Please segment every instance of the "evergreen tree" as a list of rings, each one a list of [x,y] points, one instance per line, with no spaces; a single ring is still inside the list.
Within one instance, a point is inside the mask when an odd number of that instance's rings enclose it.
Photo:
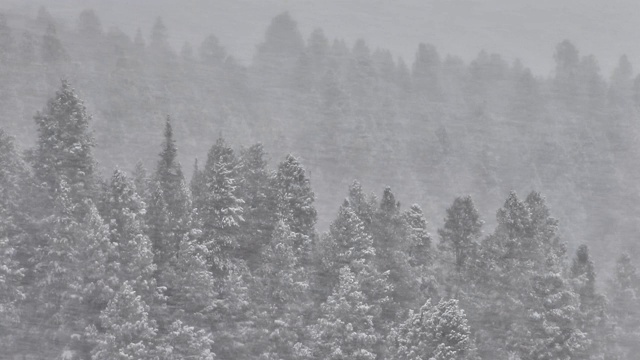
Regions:
[[[570,274],[573,284],[573,289],[579,297],[579,311],[577,321],[578,328],[582,331],[590,342],[590,346],[586,347],[584,357],[593,356],[603,356],[607,353],[612,352],[612,347],[608,344],[613,342],[610,326],[606,312],[606,301],[605,297],[596,291],[596,275],[593,262],[590,258],[588,245],[581,245],[577,251],[570,270]]]
[[[616,324],[616,342],[619,349],[624,355],[624,359],[632,359],[638,354],[640,341],[640,303],[638,294],[640,293],[640,277],[628,254],[624,254],[617,259],[613,280],[610,285],[611,301],[610,308],[610,312]]]
[[[215,35],[211,34],[205,38],[200,47],[199,54],[202,62],[208,65],[221,65],[224,61],[227,56],[224,48],[220,44],[218,39]]]
[[[528,322],[528,331],[526,340],[521,348],[522,357],[526,359],[555,360],[564,360],[574,359],[578,354],[583,353],[588,343],[584,333],[578,327],[576,323],[577,313],[579,307],[578,298],[569,287],[559,271],[556,259],[548,259],[549,268],[547,273],[535,276],[533,283],[533,294],[535,304],[530,310]]]
[[[44,339],[49,341],[49,354],[59,354],[65,350],[87,355],[90,347],[82,335],[86,327],[97,324],[100,311],[113,294],[112,287],[118,285],[114,270],[108,260],[114,255],[114,246],[109,242],[108,230],[92,203],[87,205],[88,212],[82,222],[74,218],[74,204],[68,199],[69,190],[63,180],[55,199],[53,215],[46,220],[43,245],[39,250],[38,262],[36,268],[35,294],[40,305],[37,310],[42,322],[39,330]]]
[[[6,64],[10,61],[13,54],[14,46],[14,40],[11,32],[11,28],[7,25],[6,16],[0,12],[0,64]]]
[[[413,84],[417,95],[425,97],[427,101],[437,101],[442,97],[439,81],[441,61],[436,49],[433,45],[426,45],[421,43],[418,48],[412,71]]]
[[[98,360],[127,359],[157,359],[156,339],[157,329],[155,322],[149,315],[150,309],[141,296],[137,294],[129,282],[125,281],[100,316],[101,326],[101,332],[95,327],[90,328],[89,335],[96,344],[92,352],[92,359]]]
[[[364,192],[360,183],[354,180],[354,181],[349,188],[348,201],[349,199],[349,205],[364,224],[366,230],[371,231],[372,222],[373,222],[376,210],[378,206],[375,196],[371,195],[367,197]]]
[[[235,256],[235,252],[238,247],[238,230],[244,221],[243,214],[244,201],[238,195],[238,163],[233,151],[221,137],[210,149],[200,185],[202,189],[198,191],[199,198],[194,199],[201,220],[204,239],[208,244],[214,262],[212,266],[224,267],[224,263]],[[193,181],[197,181],[195,175]]]
[[[66,51],[58,37],[55,25],[51,21],[47,26],[46,31],[43,36],[41,46],[41,56],[44,63],[49,63],[54,64],[66,60],[68,56]]]
[[[192,326],[185,325],[181,321],[177,320],[171,324],[168,330],[168,334],[161,338],[160,355],[162,359],[171,360],[193,359],[200,360],[215,360],[215,354],[210,349],[214,342],[210,334],[201,329],[199,330]]]
[[[156,178],[161,186],[167,205],[167,209],[175,222],[185,221],[190,209],[188,194],[184,193],[184,185],[185,181],[180,164],[177,158],[177,149],[173,135],[173,130],[171,124],[171,120],[168,116],[165,124],[164,137],[164,141],[162,145],[162,149],[156,171]]]
[[[456,198],[451,207],[447,209],[447,216],[444,220],[444,227],[438,230],[440,237],[440,242],[439,247],[441,251],[452,253],[456,271],[459,272],[464,268],[466,262],[472,255],[477,245],[477,241],[480,236],[483,223],[476,208],[470,196]]]
[[[293,59],[297,58],[298,54],[303,50],[304,42],[295,22],[287,12],[285,12],[274,17],[265,34],[265,42],[258,47],[258,57],[270,55]]]
[[[95,145],[89,129],[89,122],[91,118],[87,113],[82,101],[78,97],[67,81],[63,80],[62,85],[54,97],[50,99],[46,108],[35,116],[35,120],[38,127],[38,139],[36,147],[33,151],[31,161],[33,165],[35,178],[40,183],[52,194],[58,189],[62,181],[66,182],[70,189],[70,199],[78,204],[86,197],[92,198],[95,180],[94,176],[95,162],[92,156],[92,150]]]
[[[427,231],[427,222],[420,206],[414,203],[404,215],[409,228],[409,255],[411,258],[411,265],[414,266],[426,265],[430,258],[430,251],[431,239],[429,234]]]
[[[117,255],[115,260],[118,267],[118,277],[121,283],[127,281],[137,294],[143,297],[144,301],[150,305],[157,294],[154,276],[156,269],[153,259],[153,246],[149,238],[145,233],[146,226],[144,222],[145,205],[135,191],[135,185],[122,171],[116,170],[112,178],[107,206],[109,211],[105,216],[105,220],[109,226],[110,236],[111,241],[117,246]]]
[[[393,329],[388,339],[390,359],[399,360],[420,359],[451,360],[475,359],[474,345],[464,310],[460,309],[457,300],[442,300],[434,307],[429,300],[421,307],[419,312],[410,311],[406,320]]]
[[[177,159],[177,150],[169,117],[167,117],[164,134],[164,140],[155,175],[155,184],[152,188],[151,197],[148,204],[147,223],[150,229],[150,235],[154,248],[158,270],[162,271],[168,259],[174,257],[182,237],[188,232],[187,225],[191,211],[191,201],[189,192],[186,187],[186,182],[183,175],[180,164]]]
[[[240,158],[239,177],[241,181],[238,189],[239,197],[245,201],[243,215],[245,222],[242,231],[242,238],[239,253],[243,259],[248,261],[249,266],[259,263],[258,257],[262,247],[269,242],[276,220],[276,206],[274,192],[272,186],[274,174],[268,170],[266,156],[262,144],[256,144],[240,152]]]
[[[370,303],[363,291],[364,286],[359,282],[358,276],[346,266],[340,269],[339,280],[332,294],[322,306],[321,310],[322,316],[318,319],[318,323],[313,330],[315,349],[315,358],[330,359],[346,359],[373,360],[378,357],[382,336],[375,330],[374,321],[380,314],[380,307]]]
[[[291,231],[285,223],[281,221],[276,226],[271,241],[264,252],[262,265],[258,271],[258,276],[261,281],[255,298],[259,304],[260,329],[265,333],[260,357],[267,359],[297,359],[301,346],[305,346],[306,342],[305,320],[304,315],[309,310],[310,300],[308,275],[300,263],[294,248],[297,235]]]
[[[86,9],[81,12],[78,18],[77,23],[77,31],[84,36],[91,38],[96,38],[102,35],[103,31],[101,21],[92,9]]]
[[[297,159],[291,155],[287,155],[284,161],[280,163],[276,174],[274,187],[275,187],[278,214],[294,232],[310,237],[314,237],[314,227],[317,220],[317,212],[313,205],[315,196],[311,188],[309,180],[305,173],[305,170]]]
[[[23,203],[24,193],[24,183],[27,179],[27,172],[14,146],[13,138],[8,136],[0,128],[0,264],[4,264],[0,268],[0,353],[9,354],[16,352],[18,340],[20,325],[25,323],[25,315],[21,314],[27,294],[24,284],[28,262],[23,259],[29,256],[28,236],[23,229],[24,218],[26,214]]]
[[[554,57],[556,64],[554,83],[554,91],[556,92],[556,96],[571,110],[576,103],[578,95],[577,73],[579,62],[579,52],[571,42],[567,40],[565,40],[557,45]]]

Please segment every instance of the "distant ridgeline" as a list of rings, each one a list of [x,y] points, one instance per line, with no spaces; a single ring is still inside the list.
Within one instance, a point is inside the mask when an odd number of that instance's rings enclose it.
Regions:
[[[241,336],[300,340],[298,348],[275,346],[267,356],[326,356],[334,348],[313,348],[308,341],[315,335],[330,341],[347,341],[346,336],[327,335],[340,317],[321,318],[333,311],[343,311],[339,301],[374,301],[370,334],[396,336],[394,346],[374,341],[373,353],[410,343],[406,308],[433,315],[449,306],[464,308],[478,353],[485,358],[498,358],[510,352],[529,360],[533,335],[534,297],[558,291],[597,295],[592,275],[573,275],[566,267],[563,241],[580,266],[592,267],[587,243],[600,269],[608,270],[620,294],[631,294],[638,286],[631,259],[638,258],[640,153],[640,82],[625,55],[611,76],[603,77],[593,56],[582,56],[568,40],[555,46],[556,71],[551,78],[536,77],[519,62],[508,64],[499,55],[482,52],[469,65],[454,56],[441,57],[433,46],[420,44],[412,64],[358,40],[352,46],[314,30],[305,41],[288,13],[274,18],[251,64],[245,66],[231,57],[213,34],[196,47],[186,43],[178,53],[168,45],[168,30],[159,18],[147,38],[140,31],[132,38],[117,29],[102,30],[99,18],[90,10],[83,11],[73,26],[63,26],[42,7],[35,18],[0,16],[0,60],[1,194],[0,242],[9,266],[0,270],[1,281],[0,304],[19,304],[19,308],[1,307],[0,336],[21,336],[22,342],[7,341],[10,346],[23,346],[31,335],[50,339],[53,353],[66,347],[88,354],[113,340],[101,316],[142,296],[139,309],[149,308],[147,336],[157,339],[160,333],[211,345],[205,333],[211,332],[217,358],[232,356],[242,323],[260,333]],[[442,246],[418,245],[416,232],[429,218],[434,228],[445,228],[453,214],[442,215],[459,194],[469,194],[479,206],[476,211],[469,198],[459,198],[453,205],[486,214],[503,205],[496,217],[485,217],[494,234],[466,233],[453,249],[441,233]],[[306,331],[267,328],[275,323],[259,327],[251,316],[265,316],[254,291],[274,291],[282,286],[317,305],[294,310],[270,309],[280,315],[294,313],[281,326],[301,326]],[[186,275],[195,277],[177,284],[199,290],[198,281],[221,281],[199,300],[183,298],[168,284]],[[202,278],[184,269],[163,279],[160,268],[174,261],[181,250],[198,259],[179,266],[203,266]],[[354,242],[374,264],[375,272],[360,280],[361,261],[346,253],[323,257]],[[588,335],[575,337],[576,350],[601,346],[587,329],[587,321],[569,315],[571,326]],[[615,329],[627,329],[631,340],[607,333],[619,351],[630,349],[637,326],[630,318]],[[118,251],[130,254],[127,262],[145,261],[125,276],[102,277],[130,266],[118,265]],[[560,225],[558,230],[538,192],[521,201],[510,191],[529,193],[534,188],[545,194]],[[626,302],[608,301],[609,321],[639,304]],[[365,188],[380,189],[393,185],[378,199],[358,194],[357,177]],[[271,173],[267,154],[291,154]],[[91,122],[75,92],[61,78],[68,79],[82,96],[93,117]],[[79,286],[55,294],[57,284],[74,284],[74,280],[95,285]],[[410,246],[424,246],[428,260],[395,255],[421,253]],[[96,241],[71,255],[75,241]],[[20,148],[32,149],[20,156],[8,134],[15,135]],[[264,276],[280,283],[254,289]],[[490,306],[508,320],[491,322]],[[236,152],[230,144],[263,143]],[[370,281],[371,294],[356,289],[360,281]],[[235,309],[212,311],[231,298]],[[80,265],[95,268],[98,275],[77,272]],[[423,207],[399,206],[392,196]],[[48,282],[52,294],[33,294]],[[165,135],[161,162],[155,144],[161,144]],[[393,287],[378,283],[377,276],[385,277]],[[349,200],[335,213],[349,188]],[[188,164],[188,180],[178,163]],[[58,299],[50,306],[41,306],[49,298]],[[150,176],[145,175],[144,166],[155,168]],[[216,299],[213,303],[180,303]],[[434,299],[459,299],[457,304]],[[420,310],[429,296],[433,303]],[[334,271],[327,279],[317,274]],[[194,166],[193,158],[207,159]],[[221,325],[233,318],[233,327]],[[84,330],[94,324],[91,336]]]

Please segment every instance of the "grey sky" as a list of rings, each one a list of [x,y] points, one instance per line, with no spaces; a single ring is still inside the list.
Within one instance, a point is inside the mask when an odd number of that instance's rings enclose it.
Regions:
[[[305,38],[314,27],[322,27],[329,37],[342,37],[350,43],[361,36],[373,47],[384,47],[411,62],[418,43],[422,42],[435,44],[441,55],[449,54],[460,55],[466,62],[474,58],[480,50],[501,53],[508,62],[519,58],[539,75],[547,75],[553,68],[553,51],[556,44],[566,38],[572,40],[582,54],[595,54],[599,60],[604,75],[608,76],[622,54],[627,54],[634,65],[640,63],[640,47],[637,40],[640,29],[640,2],[632,0],[377,0],[238,0],[229,1],[209,0],[58,0],[32,1],[4,0],[10,7],[37,10],[38,4],[44,3],[55,17],[74,18],[83,8],[95,8],[106,29],[114,25],[131,34],[140,26],[146,35],[156,15],[162,16],[170,31],[172,41],[178,48],[186,39],[196,45],[209,33],[214,33],[231,53],[245,61],[249,59],[272,17],[286,9],[296,19]]]

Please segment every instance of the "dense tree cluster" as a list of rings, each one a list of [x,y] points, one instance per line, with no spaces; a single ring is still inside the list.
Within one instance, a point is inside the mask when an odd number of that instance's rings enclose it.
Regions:
[[[374,49],[362,38],[351,43],[328,38],[320,28],[304,35],[289,14],[279,14],[266,28],[264,39],[252,60],[241,62],[225,50],[225,39],[205,33],[201,42],[173,49],[171,24],[158,18],[151,28],[127,34],[117,28],[104,28],[97,14],[87,9],[75,19],[57,19],[43,8],[35,14],[0,16],[0,124],[23,145],[51,135],[52,128],[36,131],[30,108],[46,101],[64,76],[76,85],[93,110],[96,142],[102,145],[93,154],[103,168],[87,162],[76,174],[66,173],[71,198],[87,191],[95,173],[120,166],[129,169],[139,160],[155,169],[157,150],[145,145],[161,141],[162,130],[156,114],[170,114],[179,120],[172,123],[173,138],[181,141],[181,152],[172,156],[171,144],[166,144],[160,179],[153,177],[147,191],[154,192],[156,202],[163,198],[169,213],[184,211],[184,194],[169,199],[168,189],[189,188],[179,183],[179,172],[191,173],[192,158],[207,156],[202,145],[222,135],[229,144],[263,141],[265,146],[237,152],[235,161],[246,156],[259,162],[259,152],[298,154],[315,178],[317,225],[326,230],[342,194],[336,188],[346,188],[355,177],[376,189],[392,183],[397,196],[421,203],[425,217],[440,219],[439,213],[460,193],[471,194],[484,213],[500,206],[500,195],[514,189],[521,192],[533,188],[544,192],[564,225],[564,236],[574,250],[582,241],[590,245],[597,260],[610,270],[615,266],[611,249],[620,245],[637,252],[637,245],[631,242],[640,228],[637,185],[639,153],[637,120],[640,107],[640,80],[626,55],[609,75],[600,69],[596,57],[582,53],[569,40],[550,47],[556,66],[548,76],[535,75],[519,61],[507,61],[502,56],[483,51],[469,61],[441,53],[432,44],[418,44],[414,59],[401,59],[385,49]],[[266,199],[256,181],[266,174],[255,173],[245,183],[217,184],[238,192],[227,200],[243,199],[242,214],[229,204],[224,219],[230,224],[242,217],[265,244],[271,230],[261,221]],[[56,144],[44,142],[32,152],[38,159],[38,177],[65,170],[66,162],[83,161],[91,143],[70,133],[65,143],[77,141],[79,147],[67,155],[56,154]],[[222,181],[221,169],[249,177],[248,157],[237,164],[199,162],[203,179],[213,176]],[[157,231],[168,231],[181,238],[190,215],[181,214],[163,229],[156,228],[148,235],[155,244]],[[313,223],[313,213],[289,225],[294,232]],[[150,204],[148,218],[162,215],[160,203]],[[187,168],[171,168],[170,160],[176,156]],[[60,115],[55,112],[41,115],[41,122]],[[460,249],[456,262],[465,262],[466,250]],[[231,246],[246,250],[244,237]],[[202,216],[221,209],[198,208]],[[58,165],[46,158],[60,155]],[[208,237],[213,227],[201,229]],[[201,186],[215,185],[206,179]],[[191,201],[201,201],[194,192]]]
[[[483,234],[484,223],[470,195],[456,198],[448,209],[437,238],[431,236],[425,215],[418,204],[404,209],[389,186],[380,197],[365,194],[361,184],[353,181],[327,233],[316,232],[317,215],[309,176],[298,157],[287,155],[273,171],[261,144],[236,151],[221,138],[210,147],[204,168],[196,168],[189,186],[180,166],[172,119],[167,118],[155,170],[149,173],[139,164],[130,173],[116,168],[109,180],[94,171],[94,142],[85,105],[66,80],[35,119],[39,136],[34,148],[21,155],[10,136],[0,130],[0,354],[23,359],[405,359],[478,360],[635,359],[640,341],[640,277],[630,255],[619,257],[605,297],[588,246],[583,245],[570,257],[543,196],[533,191],[524,200],[512,191],[496,214],[495,230]]]

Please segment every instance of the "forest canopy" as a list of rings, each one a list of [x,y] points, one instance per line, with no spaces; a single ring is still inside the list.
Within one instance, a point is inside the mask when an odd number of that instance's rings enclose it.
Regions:
[[[132,37],[117,29],[103,29],[97,14],[85,9],[73,25],[60,23],[42,7],[35,18],[0,20],[0,352],[17,358],[122,359],[633,359],[640,343],[640,280],[637,273],[638,193],[638,112],[640,108],[640,80],[625,55],[610,76],[601,75],[596,58],[582,54],[568,39],[555,46],[556,72],[549,78],[535,76],[520,62],[508,63],[497,54],[482,52],[469,64],[452,55],[442,56],[434,45],[418,44],[414,61],[406,62],[383,49],[371,49],[362,38],[353,44],[327,38],[321,29],[303,35],[289,13],[274,17],[250,65],[239,63],[213,33],[176,51],[169,43],[170,31],[159,17],[146,37],[141,30]]]

